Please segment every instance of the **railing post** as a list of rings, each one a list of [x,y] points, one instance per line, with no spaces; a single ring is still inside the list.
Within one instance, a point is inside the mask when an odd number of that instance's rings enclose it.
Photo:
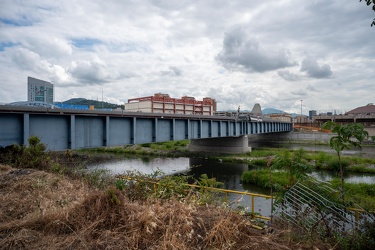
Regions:
[[[253,194],[251,197],[252,202],[251,209],[253,216],[254,214],[254,206],[255,198]]]

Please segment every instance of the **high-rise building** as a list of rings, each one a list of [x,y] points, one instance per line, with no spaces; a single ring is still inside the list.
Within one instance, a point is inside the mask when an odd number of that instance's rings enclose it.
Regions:
[[[312,116],[316,116],[317,115],[317,111],[315,110],[310,110],[309,113],[309,120],[312,121]]]
[[[34,78],[32,77],[28,77],[28,101],[31,102],[37,101],[44,102],[49,104],[53,104],[54,100],[54,87],[52,83]]]

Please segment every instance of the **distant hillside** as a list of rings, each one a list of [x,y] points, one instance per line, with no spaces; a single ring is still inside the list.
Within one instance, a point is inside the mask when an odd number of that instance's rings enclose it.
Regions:
[[[272,108],[271,108],[266,108],[262,110],[262,114],[282,114],[287,113],[281,110]]]
[[[86,105],[88,106],[93,105],[95,109],[102,109],[100,108],[109,109],[114,109],[123,107],[123,105],[113,104],[111,103],[98,101],[94,100],[90,100],[83,98],[73,98],[62,102],[63,104],[78,105]],[[60,103],[59,101],[58,103]]]
[[[262,114],[291,114],[284,111],[278,109],[270,108],[266,108],[262,110]],[[292,118],[294,118],[296,116],[301,115],[296,113],[291,113]]]

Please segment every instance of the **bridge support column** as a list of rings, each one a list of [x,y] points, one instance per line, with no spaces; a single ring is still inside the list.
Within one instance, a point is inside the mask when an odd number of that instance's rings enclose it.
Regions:
[[[234,154],[238,153],[251,152],[251,147],[248,146],[248,139],[247,135],[243,135],[245,136],[235,137],[210,138],[204,139],[191,139],[188,147],[190,151],[199,152],[208,152],[227,153]]]

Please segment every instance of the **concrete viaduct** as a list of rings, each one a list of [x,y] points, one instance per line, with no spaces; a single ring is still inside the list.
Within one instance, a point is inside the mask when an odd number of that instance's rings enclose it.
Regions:
[[[249,151],[247,135],[271,133],[288,132],[292,131],[292,123],[273,121],[259,121],[239,120],[232,117],[148,113],[113,111],[87,110],[75,110],[53,109],[0,105],[0,146],[4,147],[14,144],[28,144],[27,140],[31,136],[38,136],[47,147],[47,149],[57,151],[69,149],[79,149],[110,146],[116,146],[190,139],[190,150],[236,153]]]

